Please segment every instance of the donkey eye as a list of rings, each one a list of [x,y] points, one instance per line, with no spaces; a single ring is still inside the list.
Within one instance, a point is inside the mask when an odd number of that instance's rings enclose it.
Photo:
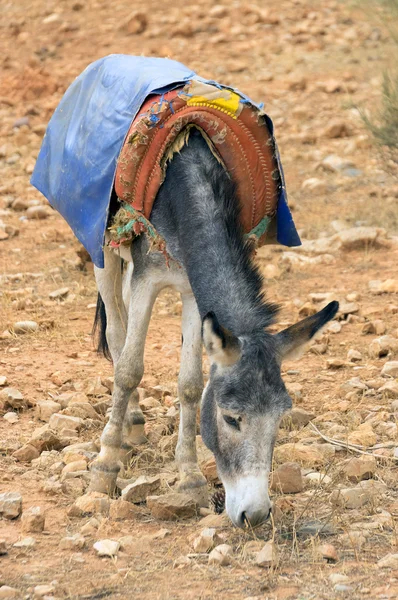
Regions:
[[[238,430],[240,430],[240,423],[241,419],[236,419],[228,415],[223,415],[224,421],[229,425],[234,428]]]

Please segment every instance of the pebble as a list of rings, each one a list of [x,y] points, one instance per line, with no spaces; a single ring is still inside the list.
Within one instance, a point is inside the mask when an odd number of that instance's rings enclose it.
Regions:
[[[24,462],[30,462],[39,457],[41,452],[37,449],[34,445],[27,443],[13,453],[12,456],[19,461]]]
[[[6,555],[7,553],[7,549],[6,540],[4,539],[0,539],[0,556],[2,555]]]
[[[72,536],[68,536],[64,538],[60,541],[59,548],[63,550],[72,550],[83,549],[86,544],[86,540],[81,534],[77,533]]]
[[[6,420],[9,424],[13,424],[17,423],[19,419],[17,414],[14,412],[6,412],[8,413],[4,414],[3,419]]]
[[[55,300],[64,298],[68,295],[70,290],[69,289],[68,287],[65,287],[58,289],[50,293],[49,292],[49,297],[51,300]]]
[[[163,520],[175,520],[189,518],[197,515],[198,509],[198,505],[189,495],[181,493],[172,493],[161,496],[148,496],[146,500],[147,501],[147,505],[153,517]]]
[[[34,595],[38,597],[44,597],[54,593],[56,588],[53,585],[49,584],[42,584],[44,585],[39,585],[35,586],[34,591]]]
[[[61,410],[61,405],[57,402],[50,400],[41,401],[37,402],[36,407],[36,418],[42,421],[48,422],[53,414],[54,414]]]
[[[119,550],[120,546],[120,542],[114,540],[108,539],[103,539],[105,540],[100,540],[94,543],[93,547],[97,552],[99,556],[103,556],[110,557],[116,556]]]
[[[5,387],[0,393],[0,399],[4,399],[6,402],[6,406],[16,409],[20,409],[24,407],[24,397],[21,392],[17,389],[12,387]]]
[[[16,598],[20,595],[19,590],[16,589],[6,585],[2,585],[1,587],[0,585],[0,600],[10,600]]]
[[[18,492],[5,492],[0,494],[0,514],[3,518],[10,519],[15,519],[21,514],[22,510],[22,495]]]
[[[49,217],[49,212],[47,208],[47,207],[39,205],[40,206],[32,206],[27,209],[26,214],[26,215],[29,220],[33,220],[36,219],[41,220],[45,219]]]
[[[6,385],[7,383],[7,377],[2,375],[0,377],[0,387],[2,387]]]
[[[372,426],[370,422],[365,422],[360,425],[357,429],[351,432],[348,436],[347,441],[351,444],[361,445],[367,447],[372,446],[377,443],[377,436],[373,430]]]
[[[97,492],[90,492],[86,494],[77,498],[74,504],[71,509],[73,514],[73,508],[76,509],[76,514],[102,514],[107,515],[109,512],[110,504],[110,500],[108,495]]]
[[[386,397],[391,398],[398,398],[398,382],[394,380],[390,381],[389,381],[379,388],[379,392],[382,392]]]
[[[296,443],[288,443],[275,447],[274,453],[275,459],[279,463],[283,463],[291,461],[296,462],[307,467],[314,467],[323,465],[326,462],[334,457],[335,453],[335,448],[329,444],[322,444],[314,443],[310,445],[306,445],[298,442]]]
[[[30,537],[26,537],[17,542],[13,544],[13,547],[17,548],[28,549],[32,548],[35,546],[36,542],[35,538]]]
[[[38,506],[33,506],[23,512],[21,519],[22,532],[27,533],[35,533],[44,531],[45,521],[45,516],[44,512],[42,508]]]
[[[366,335],[369,334],[373,334],[380,335],[384,334],[386,330],[386,326],[384,321],[377,319],[378,320],[374,320],[364,323],[364,324],[362,328],[362,334]]]
[[[354,588],[352,586],[344,584],[337,584],[334,586],[334,590],[339,593],[340,592],[344,593],[347,592],[351,593],[352,592]]]
[[[373,502],[378,494],[383,493],[383,484],[375,485],[379,482],[373,482],[373,488],[365,485],[366,483],[370,483],[370,481],[365,481],[352,488],[342,488],[333,491],[330,497],[331,505],[340,506],[347,509],[357,509],[370,503]]]
[[[210,551],[215,545],[220,543],[221,541],[219,537],[216,532],[216,528],[206,528],[201,531],[198,537],[195,538],[193,542],[193,547],[195,552],[202,553],[206,553]]]
[[[118,500],[111,500],[110,504],[109,515],[109,519],[120,520],[134,519],[139,512],[139,508],[130,502],[126,501],[121,498],[116,499]]]
[[[315,416],[315,414],[309,412],[304,409],[299,407],[295,407],[283,418],[282,422],[282,426],[289,429],[295,428],[300,429],[306,426]],[[294,392],[292,395],[292,390],[291,386],[295,385],[299,386],[300,390],[296,390],[301,392],[302,386],[299,384],[288,384],[287,388],[289,395],[294,397]],[[297,400],[297,396],[295,399]]]
[[[83,419],[76,417],[66,415],[59,413],[53,413],[49,420],[49,427],[54,430],[61,432],[64,430],[78,431],[83,427],[84,423]]]
[[[349,581],[349,577],[343,574],[337,573],[331,573],[333,574],[329,575],[329,581],[333,584],[343,583],[347,583]]]
[[[257,555],[255,559],[255,562],[257,566],[265,568],[269,568],[273,567],[277,564],[278,560],[278,550],[276,544],[271,540],[266,543]]]
[[[138,478],[135,482],[125,487],[122,491],[122,499],[134,503],[140,503],[146,500],[147,496],[152,495],[159,491],[161,484],[161,477],[157,475],[149,477],[144,475]]]
[[[398,352],[398,339],[389,335],[385,335],[380,337],[373,340],[369,346],[369,354],[371,358],[379,358],[387,355],[391,352]]]
[[[271,485],[271,489],[275,491],[285,493],[283,494],[299,493],[303,491],[304,485],[300,466],[296,463],[292,462],[288,462],[283,464],[272,473]]]
[[[371,478],[375,474],[377,466],[377,462],[375,457],[364,455],[359,457],[354,457],[350,459],[345,463],[344,467],[344,471],[346,475],[350,481],[356,483],[363,480]]]
[[[21,321],[14,323],[13,328],[14,333],[20,335],[27,333],[31,333],[36,331],[40,328],[39,327],[38,323],[34,321]]]
[[[398,569],[398,554],[394,554],[390,553],[391,554],[388,554],[382,558],[377,562],[377,566],[380,568],[387,568]]]
[[[358,351],[354,349],[350,349],[347,354],[347,359],[350,361],[354,362],[358,362],[362,360],[362,354]]]
[[[297,530],[297,536],[302,539],[305,539],[317,536],[326,536],[335,535],[336,532],[332,525],[326,522],[324,522],[314,519],[306,522],[300,526]]]
[[[385,363],[381,372],[382,377],[383,376],[390,377],[398,377],[398,361],[390,361]]]
[[[137,35],[143,33],[147,29],[148,25],[148,21],[147,17],[145,13],[140,11],[133,11],[125,20],[124,18],[122,25],[119,27],[120,31],[128,35]]]
[[[323,544],[318,547],[318,550],[319,554],[329,562],[337,562],[338,560],[338,556],[336,548],[331,544]]]
[[[232,547],[227,544],[221,544],[217,546],[210,552],[208,561],[210,566],[211,565],[227,566],[231,564],[231,560],[233,552]]]

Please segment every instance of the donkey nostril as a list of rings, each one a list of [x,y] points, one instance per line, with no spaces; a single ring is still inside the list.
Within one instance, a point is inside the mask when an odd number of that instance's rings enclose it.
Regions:
[[[246,527],[249,525],[249,522],[247,518],[246,513],[247,512],[243,511],[240,516],[240,525]]]

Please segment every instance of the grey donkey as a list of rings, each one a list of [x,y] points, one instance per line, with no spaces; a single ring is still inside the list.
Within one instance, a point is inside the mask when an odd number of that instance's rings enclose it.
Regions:
[[[92,466],[91,490],[113,493],[121,463],[129,457],[132,446],[144,442],[144,417],[139,407],[137,390],[144,372],[144,346],[152,309],[158,294],[166,285],[176,289],[182,296],[182,345],[178,389],[180,420],[176,458],[180,475],[179,489],[193,495],[204,506],[207,501],[207,482],[199,469],[196,450],[197,410],[201,399],[200,431],[205,444],[214,453],[218,471],[226,492],[226,510],[233,523],[240,527],[249,524],[254,526],[266,520],[271,512],[268,483],[274,445],[281,417],[293,405],[281,377],[281,362],[299,351],[338,311],[338,302],[332,302],[318,313],[275,335],[267,330],[277,317],[277,305],[266,302],[262,290],[263,280],[252,260],[252,246],[244,237],[239,219],[239,204],[233,182],[213,155],[199,132],[191,133],[188,143],[172,159],[154,205],[150,220],[166,241],[168,252],[173,259],[169,268],[160,252],[149,252],[148,240],[141,234],[122,257],[105,247],[105,268],[95,270],[98,289],[97,320],[101,328],[103,350],[109,349],[114,365],[115,380],[112,411],[101,438],[101,451]],[[203,391],[202,342],[211,363],[209,380]],[[121,260],[131,261],[123,277],[121,268]]]

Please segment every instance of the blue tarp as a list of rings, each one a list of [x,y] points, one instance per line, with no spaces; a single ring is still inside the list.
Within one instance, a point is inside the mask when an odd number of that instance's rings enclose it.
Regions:
[[[130,125],[148,95],[165,92],[193,79],[215,84],[215,82],[202,79],[181,63],[169,59],[138,57],[123,55],[110,55],[90,64],[69,87],[52,117],[47,128],[31,180],[32,184],[47,198],[50,203],[66,220],[77,237],[90,254],[93,261],[98,267],[104,267],[103,244],[117,160]],[[295,246],[301,243],[286,203],[285,192],[282,188],[278,203],[277,224],[277,240],[284,245]],[[258,106],[243,94],[239,93],[244,100]]]

